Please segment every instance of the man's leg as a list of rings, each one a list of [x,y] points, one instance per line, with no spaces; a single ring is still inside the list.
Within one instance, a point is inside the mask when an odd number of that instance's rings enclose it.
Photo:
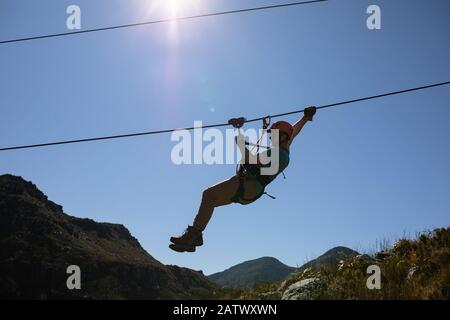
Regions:
[[[199,210],[192,226],[188,226],[184,234],[178,237],[171,237],[170,241],[174,244],[169,245],[170,248],[179,252],[194,252],[196,246],[201,246],[203,243],[202,233],[211,218],[215,207],[231,204],[233,196],[236,194],[239,186],[239,177],[233,177],[227,180],[226,180],[204,190]]]
[[[204,231],[213,214],[214,208],[232,203],[232,199],[235,195],[238,189],[239,185],[239,179],[236,175],[231,178],[210,187],[203,191],[200,207],[194,221],[193,226],[200,231]]]

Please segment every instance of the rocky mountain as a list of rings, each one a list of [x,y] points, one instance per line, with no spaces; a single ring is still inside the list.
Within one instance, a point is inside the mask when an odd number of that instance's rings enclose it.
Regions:
[[[234,266],[222,272],[216,273],[208,276],[209,279],[225,287],[249,287],[259,283],[271,283],[283,280],[294,272],[300,272],[309,268],[318,269],[328,266],[335,266],[342,260],[348,260],[358,255],[358,252],[348,248],[340,246],[329,250],[317,258],[306,263],[299,268],[290,267],[282,263],[278,260],[272,257],[265,257],[244,262]]]
[[[274,282],[282,280],[297,269],[296,268],[288,266],[273,257],[263,257],[258,259],[247,261],[232,267],[222,272],[216,273],[208,276],[209,279],[217,283],[226,287],[248,287],[260,282]]]
[[[0,180],[0,298],[13,299],[80,299],[161,299],[212,298],[216,285],[211,282],[200,272],[176,266],[168,266],[161,263],[148,254],[124,226],[107,223],[99,223],[89,219],[81,219],[65,214],[61,206],[51,201],[32,183],[14,175],[1,175]],[[81,290],[68,290],[66,283],[68,277],[67,268],[71,265],[78,265],[81,271]]]

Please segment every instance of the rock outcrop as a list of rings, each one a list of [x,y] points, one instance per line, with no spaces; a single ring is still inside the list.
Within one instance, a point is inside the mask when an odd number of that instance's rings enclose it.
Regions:
[[[157,299],[212,298],[216,285],[211,282],[200,272],[175,266],[166,266],[155,259],[144,250],[139,243],[124,226],[110,223],[99,223],[89,219],[81,219],[65,214],[61,206],[51,201],[32,183],[14,175],[1,175],[0,180],[0,298],[14,299]],[[66,283],[68,276],[67,267],[71,265],[78,265],[81,270],[81,290],[68,290]]]

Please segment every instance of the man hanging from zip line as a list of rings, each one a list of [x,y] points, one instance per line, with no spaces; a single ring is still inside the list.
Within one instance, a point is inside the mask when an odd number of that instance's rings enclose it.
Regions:
[[[244,137],[240,134],[237,138],[237,143],[244,159],[244,163],[240,165],[238,173],[229,179],[212,186],[203,191],[201,202],[199,209],[192,226],[188,226],[181,236],[169,238],[172,243],[168,246],[173,250],[179,252],[194,252],[198,246],[203,245],[203,240],[202,233],[205,229],[213,214],[214,208],[234,203],[238,203],[244,205],[252,203],[261,197],[265,192],[265,187],[275,179],[279,174],[285,170],[289,163],[289,154],[291,144],[307,122],[312,121],[316,111],[316,107],[309,107],[304,110],[304,116],[293,125],[285,121],[280,121],[276,122],[267,130],[270,134],[271,145],[268,150],[254,156],[245,145]],[[268,165],[261,162],[260,158],[270,159],[274,152],[277,152],[279,162],[276,171],[272,175],[261,174],[262,169]],[[271,130],[278,130],[277,134]]]

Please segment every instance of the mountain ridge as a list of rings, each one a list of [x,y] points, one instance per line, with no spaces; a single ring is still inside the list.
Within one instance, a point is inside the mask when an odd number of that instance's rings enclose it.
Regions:
[[[246,287],[258,282],[270,282],[282,280],[295,270],[295,268],[287,266],[275,258],[266,256],[257,259],[249,260],[233,266],[223,271],[212,274],[208,276],[209,279],[221,285],[228,287]]]
[[[14,175],[7,174],[0,177],[0,297],[12,299],[190,299],[213,297],[217,286],[206,278],[202,272],[172,265],[164,265],[146,252],[125,226],[117,224],[95,222],[94,220],[74,217],[64,213],[63,207],[49,200],[47,196],[32,183]],[[68,290],[66,286],[67,275],[66,270],[69,265],[80,265],[82,277],[82,290]]]
[[[356,256],[360,254],[356,251],[344,246],[337,246],[328,250],[324,253],[318,257],[307,262],[300,267],[299,267],[297,271],[303,271],[308,268],[311,268],[316,270],[322,267],[327,266],[333,266],[338,264],[342,260],[347,260]]]
[[[325,266],[333,266],[338,264],[340,260],[345,260],[357,256],[359,253],[349,248],[341,246],[337,246],[327,251],[318,257],[307,262],[300,267],[291,267],[284,264],[274,257],[263,257],[243,262],[226,269],[220,272],[214,273],[208,276],[209,279],[225,287],[249,287],[259,283],[266,283],[279,282],[287,278],[291,273],[304,271],[306,268],[319,269]]]

